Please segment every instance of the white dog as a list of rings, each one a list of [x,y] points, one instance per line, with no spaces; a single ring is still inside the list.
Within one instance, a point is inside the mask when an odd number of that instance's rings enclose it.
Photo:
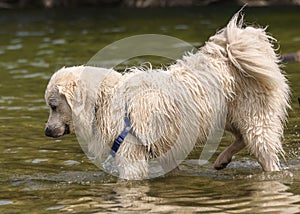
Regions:
[[[194,54],[190,54],[177,62],[166,70],[148,70],[136,68],[130,72],[123,75],[113,70],[84,66],[62,68],[53,75],[46,90],[45,96],[47,104],[51,109],[45,132],[47,136],[58,137],[68,133],[74,129],[75,120],[81,126],[76,129],[77,134],[89,141],[87,150],[100,160],[109,152],[110,148],[114,151],[119,175],[123,178],[132,179],[146,178],[149,171],[147,163],[151,160],[156,159],[163,163],[163,167],[172,162],[184,158],[196,142],[205,142],[217,123],[221,123],[225,113],[226,122],[225,129],[233,134],[236,139],[228,148],[221,153],[215,162],[214,167],[220,169],[225,168],[234,154],[246,147],[256,158],[265,171],[280,171],[279,156],[284,154],[281,142],[283,135],[283,126],[286,119],[289,106],[289,88],[287,81],[278,64],[279,60],[273,48],[273,38],[265,33],[265,29],[252,27],[242,27],[242,16],[239,22],[239,14],[236,14],[227,26],[208,39],[207,43]],[[118,136],[122,138],[117,144]]]

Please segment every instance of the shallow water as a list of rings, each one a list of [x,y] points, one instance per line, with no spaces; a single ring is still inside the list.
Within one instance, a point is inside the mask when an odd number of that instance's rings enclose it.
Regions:
[[[239,8],[226,8],[206,7],[202,8],[154,9],[141,10],[131,9],[103,9],[35,10],[14,10],[0,11],[0,70],[1,74],[0,89],[0,213],[104,213],[109,212],[132,213],[150,212],[155,213],[189,213],[193,212],[206,213],[300,213],[300,113],[296,98],[300,95],[300,64],[294,63],[287,64],[285,68],[293,93],[289,120],[285,132],[284,148],[286,152],[286,161],[282,160],[284,171],[275,173],[263,173],[254,159],[244,151],[237,155],[227,169],[219,171],[212,170],[212,164],[218,153],[233,139],[227,135],[208,165],[201,166],[197,164],[196,157],[192,157],[180,166],[180,170],[163,177],[144,181],[121,181],[101,171],[91,163],[81,149],[74,135],[67,136],[56,140],[44,137],[44,123],[48,117],[48,110],[44,102],[44,91],[48,81],[53,72],[63,66],[85,64],[98,50],[111,43],[131,35],[150,33],[164,34],[176,37],[197,46],[202,45],[208,37],[222,27]],[[280,53],[296,51],[300,49],[300,31],[299,26],[300,8],[281,7],[283,8],[247,8],[245,18],[248,23],[256,23],[263,26],[269,25],[268,30],[280,41]],[[161,59],[153,58],[155,64],[166,63]]]

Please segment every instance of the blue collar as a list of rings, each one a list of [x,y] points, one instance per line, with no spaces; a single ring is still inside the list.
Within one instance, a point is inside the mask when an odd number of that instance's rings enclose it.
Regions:
[[[119,136],[115,139],[111,149],[110,155],[111,154],[114,158],[120,146],[123,142],[125,138],[128,134],[131,128],[131,123],[129,118],[127,117],[124,118],[125,126],[123,130]]]

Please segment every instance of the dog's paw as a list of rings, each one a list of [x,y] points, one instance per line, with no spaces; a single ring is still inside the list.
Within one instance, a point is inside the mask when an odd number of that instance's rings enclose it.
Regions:
[[[224,156],[219,156],[215,162],[214,164],[214,168],[217,170],[220,170],[226,168],[229,163],[231,162],[231,158],[224,158]]]

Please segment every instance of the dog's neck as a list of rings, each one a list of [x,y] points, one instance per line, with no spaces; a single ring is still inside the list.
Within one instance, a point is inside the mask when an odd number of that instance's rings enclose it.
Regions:
[[[113,92],[117,86],[120,81],[122,77],[122,76],[120,73],[112,71],[104,80],[103,80],[100,86],[99,93],[97,98],[97,102],[98,108],[100,107],[101,109],[101,106],[109,101],[111,97]]]
[[[111,103],[114,92],[119,86],[118,86],[121,81],[122,76],[119,72],[112,71],[102,82],[98,91],[97,99],[95,103],[94,111],[95,115],[95,118],[97,122],[97,127],[101,127],[100,128],[101,135],[105,135],[107,139],[111,140],[112,142],[115,134],[115,132],[113,135],[112,130],[115,130],[114,129],[112,117],[112,112],[110,111],[111,107]]]

